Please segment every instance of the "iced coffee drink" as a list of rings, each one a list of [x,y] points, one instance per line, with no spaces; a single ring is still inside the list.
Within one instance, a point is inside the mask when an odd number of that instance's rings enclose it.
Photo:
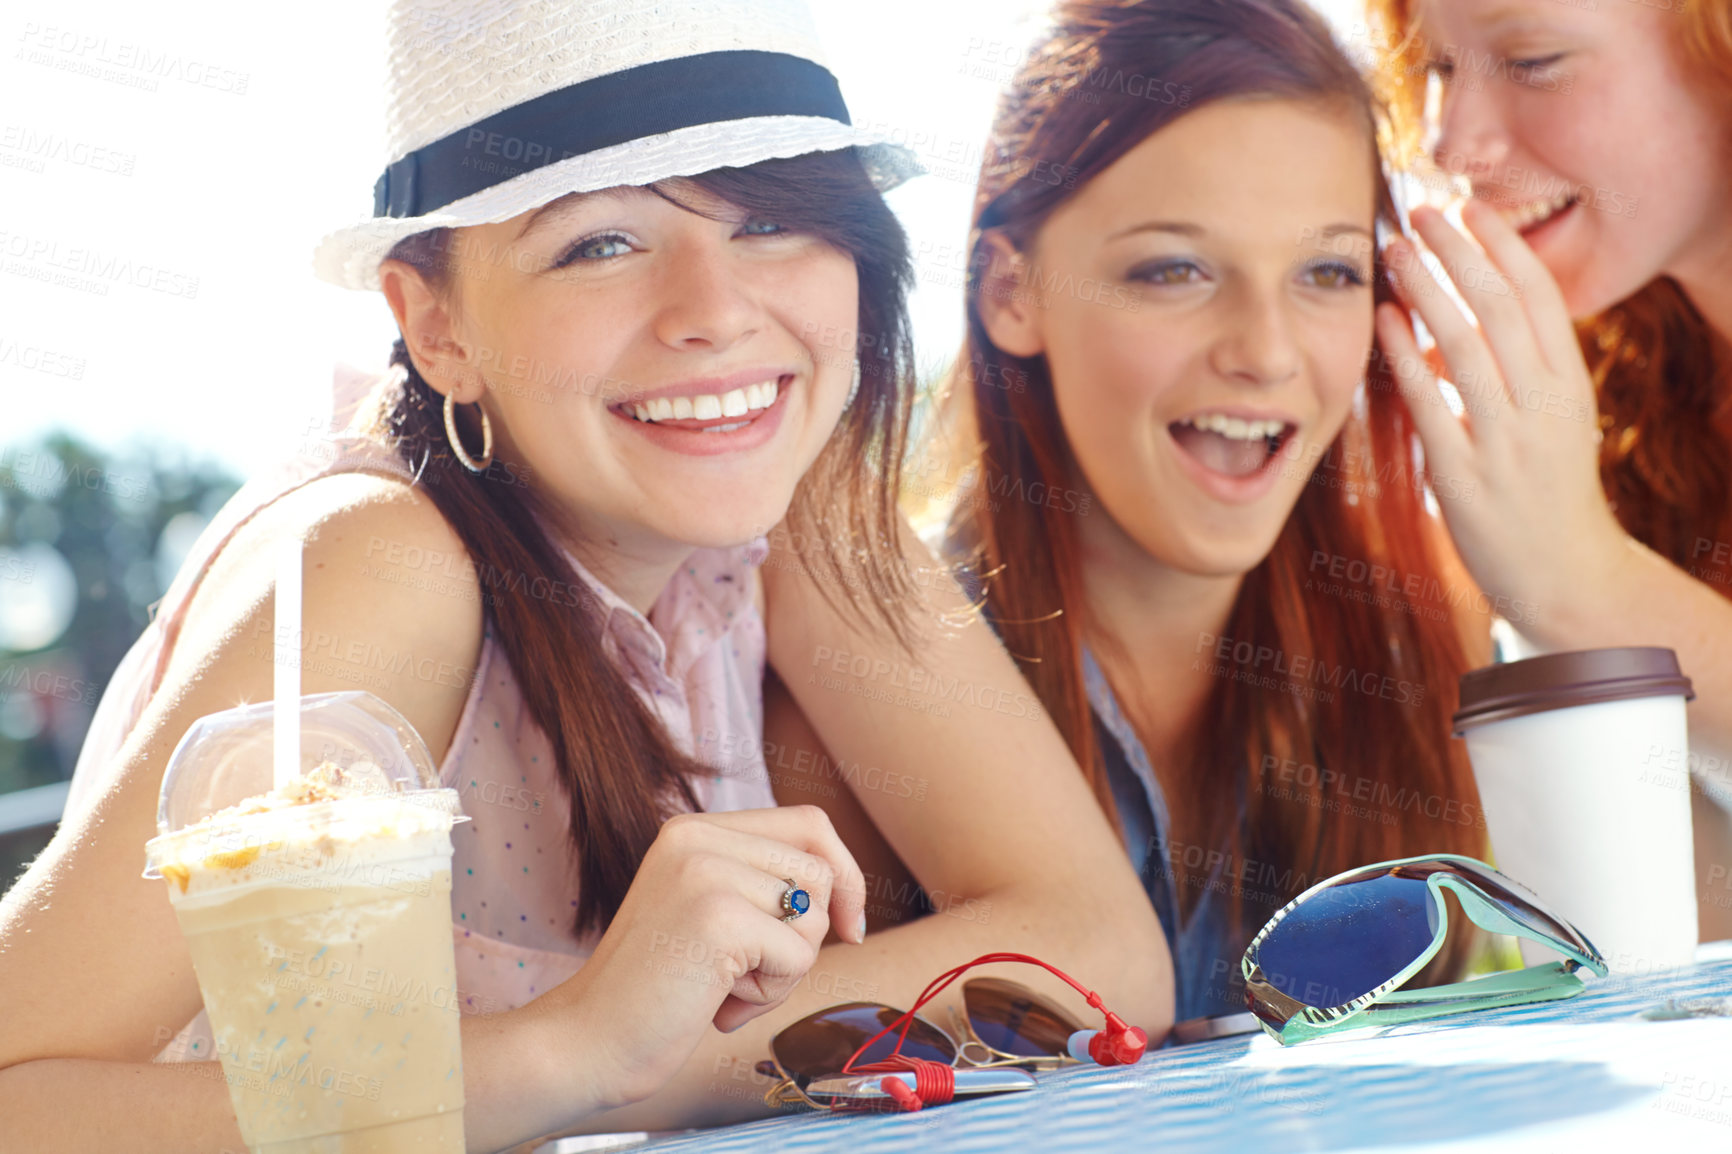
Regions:
[[[255,1154],[459,1154],[465,1149],[459,1017],[451,926],[450,830],[459,808],[455,789],[407,789],[367,759],[346,766],[325,760],[283,787],[250,797],[149,842],[149,873],[162,876],[186,939],[241,1133]]]

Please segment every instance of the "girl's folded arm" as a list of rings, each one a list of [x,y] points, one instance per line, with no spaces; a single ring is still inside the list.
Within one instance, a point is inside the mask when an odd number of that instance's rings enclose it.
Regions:
[[[67,816],[52,842],[0,905],[0,1154],[120,1148],[138,1154],[244,1151],[221,1071],[211,1062],[153,1064],[150,1059],[201,1010],[198,984],[162,880],[143,878],[144,842],[154,834],[159,782],[176,743],[196,718],[272,695],[272,541],[285,531],[306,533],[304,616],[307,635],[335,638],[332,661],[303,663],[304,693],[354,689],[341,664],[348,644],[440,657],[471,669],[480,643],[480,613],[472,601],[357,577],[370,545],[382,539],[433,549],[458,547],[431,505],[394,482],[352,476],[321,480],[267,507],[219,552],[194,596],[161,683],[89,805]],[[576,1056],[563,1072],[525,1059],[528,1049],[551,1058],[551,1048],[524,1046],[522,1030],[566,1044],[569,1034],[522,1012],[464,1022],[466,1121],[474,1149],[495,1149],[571,1117],[584,1106],[577,1087],[553,1085],[574,1076]],[[414,676],[413,664],[376,691],[414,723],[440,759],[461,713],[463,693]],[[519,1045],[501,1044],[501,1032],[515,1032]]]
[[[901,545],[920,594],[914,653],[831,605],[799,559],[774,552],[764,566],[770,660],[878,828],[927,890],[935,915],[869,935],[864,945],[830,944],[788,1002],[731,1034],[712,1033],[670,1086],[643,1102],[593,1118],[582,1129],[600,1132],[716,1125],[768,1114],[761,1100],[769,1082],[754,1072],[778,1029],[823,1007],[860,999],[906,1008],[932,977],[980,954],[1008,949],[1039,956],[1103,995],[1107,1006],[1158,1039],[1173,1020],[1173,972],[1163,931],[1121,845],[1051,721],[987,626],[972,616],[962,592],[909,529]],[[970,972],[1005,977],[1048,995],[1093,1029],[1102,1022],[1069,987],[1037,967],[1005,964]],[[947,1024],[943,998],[922,1013]]]
[[[1052,720],[1006,650],[971,606],[944,566],[905,524],[899,546],[915,590],[913,653],[833,607],[816,584],[793,566],[765,566],[772,607],[769,631],[770,659],[882,834],[928,891],[938,926],[998,948],[1037,953],[1103,994],[1120,1015],[1157,1033],[1172,1019],[1172,976],[1164,933],[1123,848]],[[1033,967],[1016,966],[1003,976],[1074,999],[1068,987]],[[933,974],[915,972],[916,988]]]

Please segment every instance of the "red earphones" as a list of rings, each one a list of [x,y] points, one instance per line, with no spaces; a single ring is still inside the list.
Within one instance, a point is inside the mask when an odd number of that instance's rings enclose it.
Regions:
[[[1135,1064],[1147,1052],[1147,1034],[1142,1028],[1130,1026],[1116,1014],[1104,1008],[1100,995],[1083,987],[1060,969],[1020,952],[987,954],[951,969],[929,984],[909,1010],[857,1048],[844,1065],[842,1074],[913,1071],[916,1083],[912,1089],[898,1078],[885,1078],[880,1085],[902,1111],[917,1111],[926,1105],[950,1102],[954,1088],[954,1067],[900,1053],[917,1011],[963,973],[975,966],[1005,962],[1017,962],[1042,966],[1083,994],[1090,1006],[1104,1012],[1106,1030],[1079,1030],[1068,1039],[1067,1052],[1076,1060],[1106,1066]],[[856,1069],[853,1063],[883,1036],[901,1024],[897,1045],[887,1059]]]
[[[1147,1050],[1147,1034],[1142,1028],[1128,1026],[1117,1015],[1108,1011],[1106,1015],[1108,1028],[1104,1031],[1082,1030],[1071,1035],[1067,1047],[1070,1056],[1080,1061],[1105,1066],[1136,1064]]]

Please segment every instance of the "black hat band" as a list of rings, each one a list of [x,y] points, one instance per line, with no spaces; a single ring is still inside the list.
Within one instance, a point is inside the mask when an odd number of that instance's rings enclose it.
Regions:
[[[811,60],[782,53],[741,50],[713,52],[649,63],[571,85],[508,108],[416,150],[391,164],[375,184],[374,217],[417,217],[549,164],[654,135],[705,124],[765,116],[822,117],[851,124],[835,75]]]

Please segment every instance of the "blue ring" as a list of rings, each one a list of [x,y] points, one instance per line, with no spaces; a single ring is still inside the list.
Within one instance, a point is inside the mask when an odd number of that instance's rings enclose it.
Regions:
[[[787,887],[781,898],[781,907],[784,912],[782,920],[788,922],[797,919],[809,910],[811,903],[811,897],[808,891],[799,887],[790,879],[785,879]]]

